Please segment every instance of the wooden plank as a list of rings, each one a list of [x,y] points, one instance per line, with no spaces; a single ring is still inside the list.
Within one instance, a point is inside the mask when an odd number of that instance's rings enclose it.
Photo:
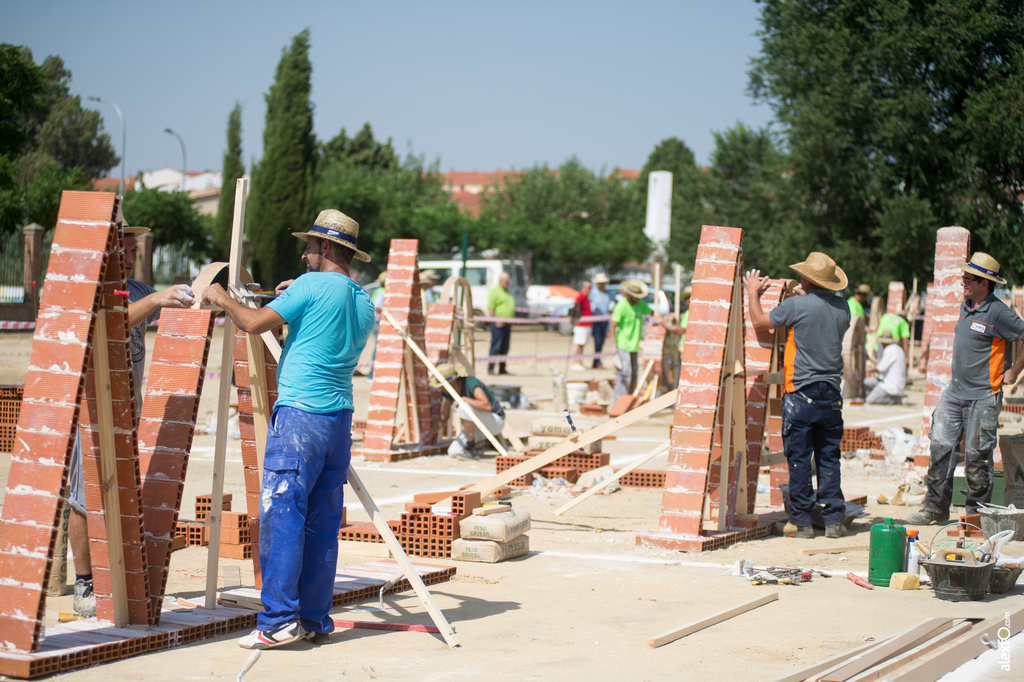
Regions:
[[[673,390],[619,417],[573,438],[566,438],[542,453],[532,458],[468,488],[472,492],[478,492],[485,496],[525,474],[535,471],[576,450],[580,447],[593,443],[621,429],[656,413],[675,404],[677,397],[677,391]]]
[[[100,455],[99,467],[109,559],[113,621],[116,627],[126,626],[129,622],[128,600],[117,469],[117,459],[114,426],[108,336],[105,311],[101,307],[95,317],[95,324],[92,361],[94,370]]]
[[[415,569],[375,503],[363,485],[356,471],[350,467],[348,473],[348,482],[359,499],[395,559],[401,568],[405,577],[413,588],[418,597],[449,646],[453,648],[460,644],[454,630],[438,607]]]
[[[818,674],[834,668],[853,657],[869,649],[881,644],[883,642],[870,642],[833,656],[798,670],[773,679],[767,682],[802,682],[809,679]]]
[[[410,432],[409,437],[412,442],[419,444],[421,443],[421,428],[419,416],[419,409],[417,389],[415,383],[414,363],[411,352],[407,345],[404,357],[404,361],[403,370],[406,378],[408,399],[411,404]]]
[[[1024,630],[1024,608],[1017,611],[996,615],[974,625],[970,632],[950,642],[945,646],[912,663],[910,667],[897,671],[886,679],[892,682],[934,682],[989,649],[981,640],[981,635],[986,635],[988,640],[995,643],[1002,637],[1005,639],[1013,636]]]
[[[889,639],[886,643],[856,657],[841,667],[819,678],[823,682],[843,682],[894,656],[898,655],[950,629],[953,619],[947,618],[933,618],[928,619]]]
[[[655,363],[655,360],[649,360],[639,378],[631,395],[635,399],[639,397],[642,388]]]
[[[652,648],[658,647],[741,614],[766,604],[777,600],[778,592],[774,592],[731,608],[719,612],[705,618],[694,621],[684,626],[667,631],[647,641],[647,647]]]
[[[872,682],[940,648],[944,648],[947,643],[970,632],[976,622],[968,620],[952,628],[948,631],[928,640],[904,653],[894,657],[850,679],[850,682]]]
[[[721,532],[731,527],[732,510],[729,503],[735,504],[738,490],[732,490],[733,478],[730,474],[730,464],[733,458],[734,444],[741,444],[741,448],[735,448],[739,456],[736,465],[738,474],[745,469],[741,453],[746,450],[745,426],[743,358],[743,342],[742,291],[740,287],[740,272],[738,267],[734,279],[730,310],[730,319],[727,333],[720,394],[724,393],[722,404],[725,412],[721,415],[722,433],[720,467],[719,500],[717,529]],[[743,415],[738,420],[736,415]]]
[[[800,550],[803,555],[836,554],[851,551],[867,551],[870,547],[867,545],[854,545],[852,546],[843,546],[819,548],[812,548]]]
[[[667,451],[670,445],[668,441],[658,446],[645,455],[638,458],[630,464],[617,472],[611,477],[600,482],[558,509],[553,513],[557,516],[559,516],[605,488],[655,457]]]

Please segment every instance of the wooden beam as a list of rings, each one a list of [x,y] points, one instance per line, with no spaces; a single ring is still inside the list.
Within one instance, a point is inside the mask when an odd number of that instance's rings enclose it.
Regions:
[[[356,471],[350,467],[348,471],[348,482],[359,499],[395,559],[403,571],[405,577],[413,588],[449,646],[453,648],[460,644],[454,630],[438,607],[400,544],[388,525],[387,522],[363,485]]]
[[[934,651],[944,649],[947,643],[969,633],[972,629],[976,621],[968,620],[953,627],[948,631],[928,640],[904,653],[894,657],[850,679],[850,682],[872,682]]]
[[[805,555],[830,554],[836,554],[851,551],[867,551],[870,547],[867,545],[855,545],[851,546],[844,546],[802,549],[801,553]]]
[[[555,511],[554,515],[559,516],[607,487],[624,476],[655,457],[667,451],[670,445],[668,441],[658,446],[645,455],[638,458],[626,467],[623,468],[610,477],[600,482]]]
[[[129,622],[127,583],[121,518],[116,447],[115,440],[108,338],[105,308],[97,310],[92,351],[92,361],[94,372],[97,412],[97,426],[99,438],[99,467],[109,559],[113,619],[115,627],[125,627]]]
[[[647,647],[652,648],[658,647],[741,614],[778,599],[778,592],[774,592],[731,608],[719,612],[705,618],[694,621],[684,626],[667,631],[647,641]]]
[[[532,458],[468,488],[472,492],[480,492],[483,497],[523,475],[540,469],[561,457],[598,440],[675,404],[677,397],[677,391],[671,391],[621,416],[574,438],[566,438],[542,453]]]
[[[773,679],[767,682],[802,682],[810,679],[819,673],[834,668],[853,657],[871,648],[878,646],[882,642],[869,642],[818,662],[809,666]]]
[[[893,637],[883,644],[868,651],[854,658],[844,665],[820,677],[820,682],[843,682],[894,656],[898,655],[950,629],[953,619],[947,618],[932,618],[924,621]]]

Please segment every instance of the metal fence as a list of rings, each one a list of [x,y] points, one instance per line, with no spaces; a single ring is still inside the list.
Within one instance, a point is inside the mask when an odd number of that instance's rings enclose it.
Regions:
[[[173,284],[191,284],[202,269],[207,263],[205,259],[201,261],[194,260],[185,248],[172,245],[156,246],[153,255],[153,274],[154,286],[159,288]]]
[[[0,235],[0,302],[8,302],[19,303],[24,301],[24,237],[21,230],[4,235]]]

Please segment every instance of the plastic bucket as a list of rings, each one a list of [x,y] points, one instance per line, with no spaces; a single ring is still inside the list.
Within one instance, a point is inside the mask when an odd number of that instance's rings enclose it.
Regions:
[[[924,566],[933,585],[935,594],[938,598],[949,601],[975,601],[984,599],[989,590],[994,562],[973,565],[949,563],[944,561],[922,560],[919,565]]]
[[[1012,529],[1013,533],[1012,540],[1017,541],[1024,540],[1024,510],[1005,510],[985,508],[979,509],[981,530],[987,536],[992,536],[999,532]]]
[[[993,594],[1000,594],[1004,593],[1014,586],[1022,571],[1021,566],[1014,567],[1016,568],[1002,567],[995,567],[992,571],[989,584],[989,592]]]
[[[586,382],[567,382],[566,384],[567,400],[570,405],[577,405],[582,404],[585,400],[590,385]]]

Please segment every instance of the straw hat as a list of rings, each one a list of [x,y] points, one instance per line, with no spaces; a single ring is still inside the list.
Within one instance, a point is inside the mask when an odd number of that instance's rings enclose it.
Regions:
[[[870,285],[866,284],[860,284],[857,288],[855,292],[857,294],[865,294],[869,296],[873,293]]]
[[[975,252],[968,263],[959,264],[960,269],[964,271],[995,282],[999,284],[1007,284],[1006,280],[999,276],[1000,264],[992,257],[989,254],[981,252]]]
[[[641,281],[633,279],[629,279],[622,282],[620,286],[621,293],[637,299],[645,299],[649,292],[649,288],[647,284]]]
[[[428,269],[420,273],[420,282],[436,282],[439,278],[435,271]]]
[[[878,337],[878,342],[884,345],[888,345],[896,342],[896,338],[892,334],[891,330],[884,330]]]
[[[836,291],[846,288],[848,284],[848,279],[844,271],[837,266],[834,260],[826,254],[818,252],[811,252],[805,261],[789,266],[794,270],[818,286],[827,290]]]
[[[456,377],[466,377],[465,369],[457,368],[453,363],[443,363],[436,366],[439,373],[449,382]],[[441,388],[442,384],[432,373],[428,380],[428,385],[432,388]]]
[[[126,224],[123,227],[123,233],[126,235],[133,235],[137,237],[151,232],[150,228],[141,226],[130,226]]]
[[[364,252],[357,249],[357,240],[359,228],[358,223],[338,210],[328,209],[320,212],[312,227],[307,232],[293,232],[292,234],[301,239],[308,237],[316,237],[322,239],[326,239],[351,249],[355,252],[355,258],[365,262],[370,262],[370,257]]]
[[[383,285],[386,279],[387,274],[387,270],[385,269],[378,274],[373,283]]]
[[[688,285],[682,289],[681,294],[681,298],[684,299],[690,298],[692,295],[692,286]]]
[[[593,277],[592,281],[594,285],[605,283],[606,285],[609,281],[608,276],[604,273],[599,273]]]

